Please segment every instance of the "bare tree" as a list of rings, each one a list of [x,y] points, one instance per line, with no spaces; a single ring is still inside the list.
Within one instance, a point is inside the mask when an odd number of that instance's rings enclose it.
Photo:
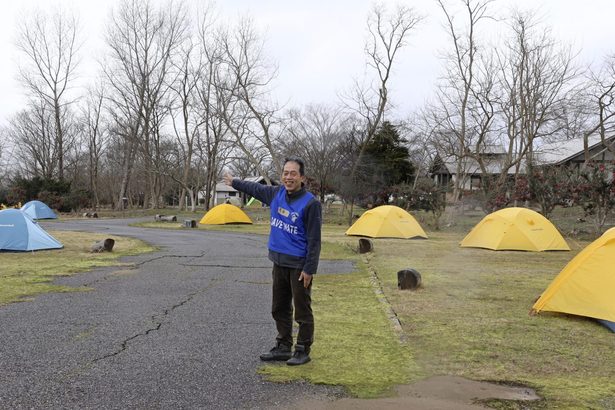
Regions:
[[[181,185],[180,202],[180,209],[187,205],[184,200],[187,192],[190,197],[192,210],[196,210],[196,195],[199,189],[195,190],[190,182],[190,177],[195,147],[195,142],[202,127],[201,110],[201,106],[197,104],[197,88],[201,71],[201,63],[197,56],[197,49],[193,44],[192,39],[188,38],[182,48],[180,57],[176,63],[177,79],[170,85],[173,95],[173,101],[170,107],[170,112],[175,138],[179,149],[177,162],[174,167],[169,167],[169,175]]]
[[[17,46],[26,58],[21,61],[19,69],[22,82],[36,100],[44,101],[53,114],[54,126],[53,133],[57,154],[57,175],[60,179],[64,178],[65,135],[62,120],[63,112],[71,101],[69,95],[70,85],[75,78],[75,71],[78,63],[77,54],[80,46],[77,39],[79,25],[76,17],[57,10],[49,15],[37,11],[21,21],[18,27]]]
[[[425,110],[421,110],[407,121],[400,125],[400,130],[407,136],[406,138],[410,152],[410,157],[412,162],[416,167],[415,177],[411,187],[416,188],[419,178],[426,176],[429,172],[429,169],[437,154],[437,150],[434,148],[435,138],[437,127],[433,127],[429,119],[429,115]]]
[[[477,33],[480,22],[491,18],[488,11],[491,0],[461,0],[467,19],[462,29],[457,26],[452,12],[442,0],[437,0],[446,17],[446,25],[453,49],[446,57],[449,64],[437,95],[437,104],[431,108],[431,118],[438,135],[436,142],[439,151],[455,159],[456,177],[453,192],[453,200],[457,200],[470,172],[480,172],[483,192],[488,199],[494,195],[505,195],[511,172],[516,179],[520,172],[530,173],[533,160],[533,148],[537,141],[548,138],[556,133],[567,101],[566,94],[578,72],[572,64],[573,56],[569,48],[561,47],[551,37],[547,28],[541,31],[528,15],[517,11],[513,14],[511,26],[512,36],[505,43],[504,51],[479,44]],[[489,154],[502,152],[499,145],[503,145],[504,154],[495,159]]]
[[[227,112],[230,96],[227,89],[223,87],[221,78],[225,78],[223,67],[224,50],[216,39],[214,30],[215,16],[213,7],[209,4],[197,12],[197,29],[186,40],[182,46],[179,57],[174,65],[177,76],[171,85],[173,98],[170,111],[177,148],[174,158],[177,162],[168,168],[168,175],[181,186],[180,199],[180,206],[187,206],[186,194],[188,194],[192,210],[196,209],[198,193],[202,191],[206,193],[205,209],[209,209],[214,196],[208,195],[213,192],[227,152],[224,136],[227,132],[227,127],[222,114]]]
[[[143,203],[154,209],[159,207],[164,184],[165,180],[167,160],[172,150],[170,146],[171,142],[168,133],[164,130],[166,122],[170,114],[168,91],[165,86],[165,90],[160,90],[160,97],[159,101],[151,106],[149,133],[145,134],[140,147],[141,160],[148,183],[146,189],[143,190]]]
[[[4,155],[5,152],[4,143],[8,138],[7,131],[5,127],[0,127],[0,140],[4,142],[0,142],[0,189],[6,188],[7,182],[10,177],[8,164]]]
[[[150,1],[124,0],[113,13],[107,31],[106,40],[111,52],[104,70],[110,91],[108,99],[117,134],[121,137],[123,152],[121,159],[122,177],[116,205],[117,209],[123,209],[133,169],[134,161],[139,148],[144,152],[146,158],[151,157],[150,139],[156,131],[153,124],[155,111],[162,103],[166,91],[171,59],[182,39],[186,28],[185,21],[185,11],[180,7],[174,9],[172,3],[167,4],[166,8],[155,9]],[[150,186],[153,190],[152,199],[157,201],[156,181],[150,181]],[[153,174],[156,170],[148,169]]]
[[[207,53],[207,67],[201,80],[202,84],[199,88],[199,98],[201,105],[204,109],[202,115],[203,127],[198,136],[198,157],[200,166],[205,172],[203,191],[209,193],[205,205],[207,210],[214,205],[214,196],[209,194],[214,192],[216,184],[223,169],[227,165],[235,146],[234,139],[229,139],[229,129],[222,113],[228,112],[230,100],[223,88],[219,87],[220,69],[218,56]]]
[[[6,126],[0,126],[0,188],[5,187],[15,170],[14,164],[12,167],[11,160],[15,160],[14,149],[14,145],[11,140],[10,129],[8,125]]]
[[[232,175],[236,175],[238,178],[243,179],[253,176],[257,173],[257,171],[253,163],[242,155],[232,156],[226,167],[231,171]]]
[[[202,16],[199,25],[199,41],[200,51],[203,58],[197,91],[197,98],[201,112],[199,118],[202,126],[198,135],[198,167],[204,169],[205,173],[202,186],[207,195],[205,207],[208,211],[213,206],[215,186],[234,144],[228,140],[229,135],[238,135],[229,132],[228,123],[229,108],[234,99],[225,86],[227,76],[225,60],[226,50],[215,34],[213,27],[212,11],[208,10]]]
[[[64,170],[64,178],[71,181],[71,187],[80,187],[79,180],[84,173],[81,168],[82,146],[82,132],[77,113],[75,109],[77,105],[68,105],[62,112],[61,121],[63,132],[63,140],[64,152],[63,156]]]
[[[6,127],[0,127],[0,171],[1,169],[0,175],[5,175],[6,173],[4,169],[5,167],[3,159],[3,155],[5,151],[5,146],[9,138],[8,133],[8,131]],[[0,179],[0,187],[2,183],[2,179]]]
[[[439,136],[439,151],[446,156],[455,159],[456,176],[454,180],[452,200],[456,202],[467,179],[468,165],[472,163],[471,159],[476,160],[481,168],[485,169],[482,154],[489,143],[489,137],[494,117],[493,91],[494,81],[492,68],[488,65],[489,60],[479,54],[484,48],[479,45],[477,31],[482,21],[492,19],[488,9],[492,0],[460,0],[463,10],[464,24],[460,27],[453,17],[459,16],[451,11],[454,9],[441,0],[437,0],[445,18],[445,26],[451,42],[451,50],[445,54],[446,72],[437,94],[438,105],[432,109]]]
[[[595,133],[599,134],[602,142],[610,152],[615,154],[615,147],[612,143],[608,143],[607,139],[615,129],[615,55],[611,55],[606,57],[597,71],[593,70],[589,70],[589,81],[585,88],[587,95],[586,100],[587,104],[585,112],[587,121],[585,123],[586,126],[583,133],[585,157],[585,162],[588,163],[591,159],[589,156],[589,137]]]
[[[44,101],[39,101],[38,107],[34,102],[29,104],[30,108],[19,112],[9,120],[8,134],[16,148],[15,154],[17,159],[16,163],[21,173],[33,177],[52,178],[57,167],[58,156],[57,147],[54,143],[54,121],[52,112]]]
[[[390,103],[388,93],[388,85],[399,50],[405,46],[408,35],[422,19],[415,10],[399,5],[392,14],[387,14],[383,4],[375,5],[367,20],[367,25],[369,36],[365,46],[365,51],[367,58],[367,65],[374,70],[377,78],[371,86],[365,87],[356,82],[348,106],[363,122],[364,132],[353,134],[362,138],[358,143],[358,155],[352,159],[352,165],[349,178],[351,184],[357,184],[356,178],[365,148],[376,132]],[[351,197],[349,225],[352,221],[354,198]]]
[[[334,177],[341,167],[341,157],[340,153],[341,143],[346,125],[346,120],[340,108],[321,105],[308,105],[302,110],[293,110],[289,112],[290,122],[286,132],[289,136],[282,145],[284,155],[297,155],[303,158],[310,165],[311,175],[317,182],[321,201],[324,202],[326,190],[332,187]]]
[[[100,207],[99,188],[99,174],[102,155],[108,143],[109,133],[108,125],[103,117],[104,90],[101,83],[98,87],[90,89],[84,105],[82,108],[81,119],[83,132],[86,139],[87,147],[88,169],[89,188],[93,196],[95,208]]]
[[[499,54],[503,96],[500,109],[503,113],[510,164],[518,171],[525,164],[529,176],[534,162],[533,154],[536,143],[542,139],[548,138],[557,132],[562,112],[568,103],[566,95],[579,73],[578,69],[573,65],[574,56],[569,47],[562,47],[553,39],[548,29],[543,29],[532,19],[531,14],[517,11],[513,14],[511,26],[512,36],[507,43],[504,55]]]
[[[265,171],[263,160],[273,163],[281,174],[281,162],[278,157],[276,146],[277,138],[276,128],[279,124],[279,119],[275,117],[280,109],[269,98],[269,88],[277,73],[277,67],[267,63],[267,58],[264,53],[264,42],[254,28],[252,21],[244,17],[232,31],[221,30],[218,35],[218,40],[223,51],[223,58],[226,72],[224,77],[220,77],[218,85],[226,94],[224,108],[220,113],[236,145],[253,164],[260,174],[270,183],[269,177]]]

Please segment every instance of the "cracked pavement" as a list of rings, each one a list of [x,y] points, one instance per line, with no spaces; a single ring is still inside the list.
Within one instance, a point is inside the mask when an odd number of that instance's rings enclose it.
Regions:
[[[140,238],[160,248],[158,252],[122,258],[129,266],[99,268],[89,272],[56,279],[55,283],[83,289],[79,292],[43,294],[30,301],[0,307],[0,407],[16,409],[61,409],[190,408],[243,409],[292,408],[294,404],[307,399],[332,399],[342,396],[342,389],[330,386],[315,386],[304,382],[281,384],[266,382],[256,372],[261,365],[258,355],[274,345],[275,327],[270,315],[271,264],[266,257],[266,236],[197,230],[160,230],[129,227],[130,220],[100,220],[64,221],[44,224],[46,229],[88,231]],[[342,273],[353,270],[349,262],[321,261],[321,272]]]

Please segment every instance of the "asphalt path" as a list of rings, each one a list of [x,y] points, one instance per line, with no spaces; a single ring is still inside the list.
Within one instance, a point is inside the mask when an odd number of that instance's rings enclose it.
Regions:
[[[270,313],[271,264],[266,257],[266,237],[258,235],[192,230],[163,230],[128,227],[129,220],[101,219],[56,222],[44,225],[47,229],[87,231],[139,238],[159,248],[156,252],[121,259],[129,266],[105,268],[57,279],[55,283],[71,286],[83,291],[40,295],[29,301],[0,307],[0,409],[127,409],[242,409],[293,408],[294,404],[310,399],[330,399],[342,396],[342,390],[336,387],[316,386],[304,382],[280,384],[266,381],[256,372],[262,364],[257,356],[274,345],[275,329]],[[353,268],[346,263],[321,261],[320,272],[343,273]]]

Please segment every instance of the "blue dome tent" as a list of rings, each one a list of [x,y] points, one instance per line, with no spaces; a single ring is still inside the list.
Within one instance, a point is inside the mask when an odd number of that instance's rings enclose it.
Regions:
[[[63,245],[45,231],[33,220],[29,216],[17,209],[8,209],[0,211],[0,250],[17,251],[30,251],[48,249],[58,249],[63,248]]]
[[[54,212],[49,206],[42,202],[37,200],[33,200],[28,202],[22,206],[21,211],[27,214],[31,218],[36,220],[41,219],[57,219],[57,216]]]

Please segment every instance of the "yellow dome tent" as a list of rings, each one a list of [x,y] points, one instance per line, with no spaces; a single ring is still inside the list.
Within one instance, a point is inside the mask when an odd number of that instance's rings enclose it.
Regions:
[[[249,224],[253,223],[249,216],[242,211],[239,207],[231,204],[220,204],[209,210],[198,223],[203,224],[240,224],[242,223]]]
[[[346,231],[346,235],[363,236],[375,238],[405,238],[405,239],[417,237],[427,238],[427,235],[412,215],[397,206],[383,205],[367,211]]]
[[[460,247],[474,247],[495,250],[520,250],[527,251],[570,250],[565,240],[551,222],[540,214],[527,208],[513,207],[499,210],[484,217],[467,235],[460,243]]]
[[[611,228],[600,237],[586,247],[571,260],[555,278],[532,307],[533,312],[548,311],[560,312],[599,319],[606,321],[615,322],[615,298],[613,294],[615,287],[615,228]]]

